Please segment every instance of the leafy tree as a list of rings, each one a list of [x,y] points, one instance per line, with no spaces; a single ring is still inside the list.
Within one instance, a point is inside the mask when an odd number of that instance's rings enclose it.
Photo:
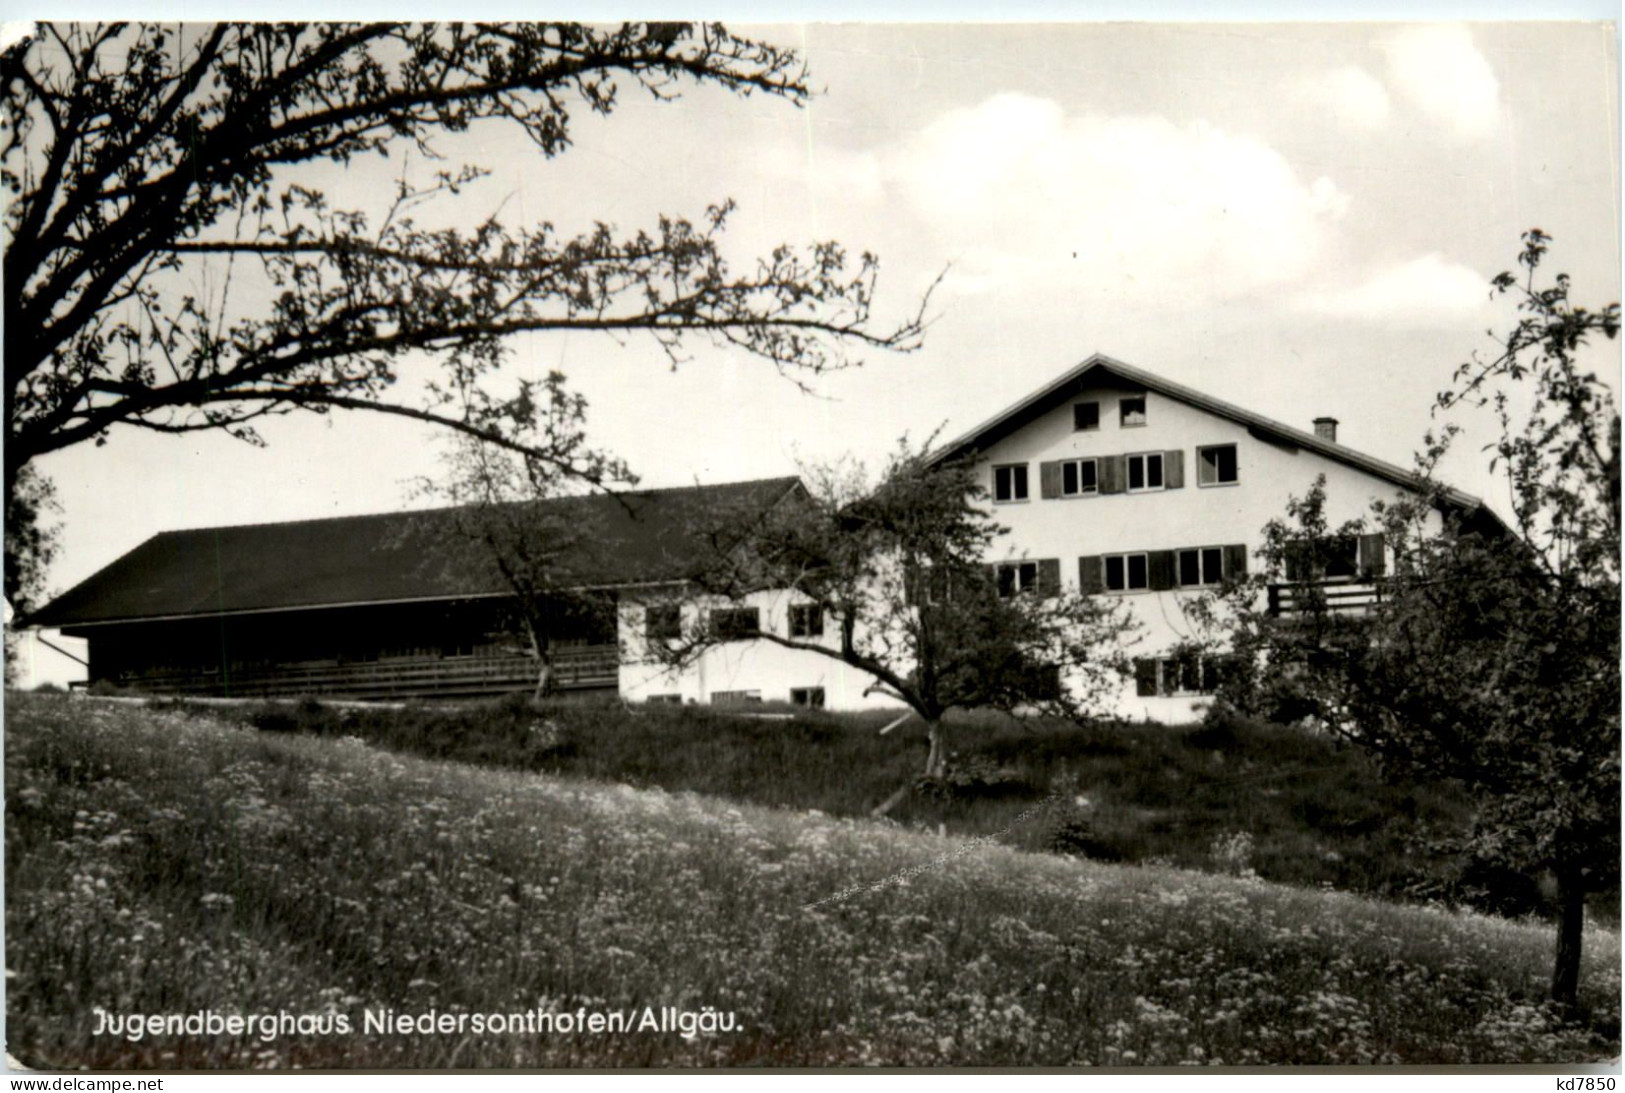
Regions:
[[[53,519],[60,509],[53,483],[32,467],[24,467],[6,503],[5,524],[8,545],[4,590],[8,611],[5,623],[5,677],[8,684],[13,683],[16,666],[14,621],[37,608],[48,597],[47,572],[60,546],[61,525]]]
[[[549,450],[552,459],[525,455],[466,436],[457,436],[444,456],[442,475],[418,481],[415,494],[446,506],[423,514],[405,526],[404,532],[421,551],[425,564],[456,573],[471,567],[494,569],[511,595],[502,600],[499,637],[518,636],[517,649],[537,661],[536,699],[548,694],[554,683],[553,640],[568,630],[615,630],[614,603],[581,590],[591,583],[593,565],[601,550],[612,549],[590,507],[566,501],[580,492],[580,481],[559,469],[566,466],[583,470],[592,483],[629,485],[636,480],[622,462],[588,445],[585,433],[586,402],[565,388],[564,377],[555,371],[542,384],[547,410],[533,436],[521,434],[527,448]]]
[[[701,593],[736,603],[762,590],[785,590],[820,612],[829,636],[791,636],[765,631],[750,637],[849,664],[873,679],[869,690],[901,701],[926,723],[930,745],[925,774],[940,777],[948,758],[945,717],[953,709],[987,708],[1081,718],[1095,711],[1128,671],[1122,639],[1132,626],[1121,602],[1062,591],[1057,573],[1044,572],[1034,563],[988,564],[1002,529],[985,510],[986,492],[968,464],[934,464],[927,453],[902,440],[876,483],[851,463],[812,470],[807,493],[719,539],[718,563],[695,582]],[[714,631],[702,619],[653,651],[679,665],[732,636]]]
[[[1591,339],[1618,335],[1618,304],[1595,311],[1572,305],[1566,276],[1545,283],[1537,276],[1550,239],[1534,230],[1525,234],[1521,276],[1505,272],[1493,281],[1495,293],[1515,296],[1522,315],[1494,358],[1468,361],[1438,400],[1438,409],[1489,408],[1499,427],[1490,466],[1506,478],[1514,518],[1510,527],[1466,510],[1434,474],[1458,429],[1451,425],[1427,441],[1415,492],[1375,506],[1370,525],[1381,529],[1393,561],[1385,574],[1365,574],[1382,599],[1369,612],[1349,613],[1320,580],[1326,559],[1367,523],[1328,527],[1323,481],[1265,529],[1265,572],[1249,587],[1237,587],[1208,618],[1226,620],[1233,659],[1220,699],[1286,720],[1306,717],[1374,751],[1395,770],[1457,780],[1481,804],[1463,848],[1483,860],[1556,879],[1558,923],[1551,997],[1569,1007],[1577,997],[1586,894],[1618,886],[1620,847],[1620,414],[1603,378],[1584,364]],[[1266,606],[1265,585],[1286,586],[1294,611],[1277,616]]]
[[[534,383],[501,378],[507,336],[524,331],[646,332],[674,364],[693,335],[745,351],[798,379],[844,365],[853,347],[914,348],[922,331],[918,316],[886,331],[870,323],[877,261],[866,253],[854,261],[838,243],[779,248],[739,272],[724,259],[721,240],[732,203],[720,202],[698,221],[664,216],[650,229],[622,233],[608,223],[570,237],[546,223],[514,228],[493,216],[469,230],[420,224],[425,204],[459,196],[484,173],[477,167],[446,168],[429,181],[402,178],[385,210],[349,207],[322,187],[357,158],[416,150],[433,160],[437,136],[504,125],[549,160],[570,147],[572,109],[610,115],[627,86],[663,101],[696,84],[804,103],[811,92],[796,53],[736,36],[717,25],[188,24],[44,24],[0,57],[0,181],[10,193],[4,218],[5,493],[13,498],[23,469],[41,456],[86,441],[103,444],[117,425],[169,434],[216,429],[257,444],[259,419],[295,411],[369,410],[434,423],[534,459],[555,459],[552,448],[527,446],[547,402]],[[7,569],[23,547],[7,530]]]

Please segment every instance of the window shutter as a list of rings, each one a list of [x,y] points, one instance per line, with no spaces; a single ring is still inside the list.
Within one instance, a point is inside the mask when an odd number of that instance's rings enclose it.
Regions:
[[[1157,695],[1157,681],[1158,667],[1156,659],[1144,658],[1137,658],[1134,662],[1137,695],[1141,697],[1151,697]]]
[[[1164,451],[1164,489],[1170,489],[1182,488],[1184,484],[1184,449]]]
[[[1223,572],[1226,580],[1235,579],[1246,576],[1247,572],[1247,549],[1244,543],[1223,546]]]
[[[1054,499],[1061,497],[1061,470],[1059,461],[1040,462],[1040,495],[1042,499]]]
[[[1362,576],[1380,577],[1385,574],[1384,534],[1380,533],[1362,534],[1359,539],[1359,563]]]
[[[1101,457],[1098,461],[1099,479],[1099,492],[1103,494],[1116,494],[1124,492],[1126,480],[1126,455],[1114,455]]]
[[[1060,591],[1060,566],[1059,559],[1038,559],[1038,593],[1044,597],[1052,597],[1058,595]]]
[[[1148,567],[1149,589],[1157,591],[1172,589],[1174,585],[1175,556],[1173,551],[1154,551],[1148,553]]]
[[[1080,591],[1085,594],[1094,594],[1103,592],[1105,588],[1103,556],[1081,556],[1079,560]]]

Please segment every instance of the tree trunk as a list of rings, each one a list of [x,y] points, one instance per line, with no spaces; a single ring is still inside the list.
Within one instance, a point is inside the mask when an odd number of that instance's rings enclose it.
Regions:
[[[553,677],[551,657],[549,651],[543,650],[538,652],[538,674],[533,699],[539,701],[549,696],[553,690]]]
[[[1581,963],[1582,935],[1586,891],[1581,867],[1565,862],[1557,867],[1559,919],[1551,993],[1553,1001],[1565,1007],[1576,1005]]]
[[[940,777],[944,772],[946,765],[945,728],[941,719],[927,721],[930,746],[925,771],[926,777]]]

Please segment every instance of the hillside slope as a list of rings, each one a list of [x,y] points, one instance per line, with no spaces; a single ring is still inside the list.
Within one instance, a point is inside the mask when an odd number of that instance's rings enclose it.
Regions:
[[[1551,944],[1544,928],[1153,867],[1116,867],[1023,853],[988,842],[944,840],[863,822],[394,756],[355,742],[271,735],[179,713],[8,695],[6,735],[8,1048],[33,1066],[489,1067],[747,1065],[1037,1065],[1569,1063],[1617,1056],[1620,988],[1618,939],[1592,930],[1582,989],[1590,1012],[1584,1024],[1561,1026],[1539,1005]],[[97,1008],[113,1014],[326,1014],[325,1033],[99,1036]],[[473,1031],[367,1032],[365,1014],[627,1014],[633,1030]],[[734,1031],[691,1036],[636,1025],[706,1015],[731,1014]]]

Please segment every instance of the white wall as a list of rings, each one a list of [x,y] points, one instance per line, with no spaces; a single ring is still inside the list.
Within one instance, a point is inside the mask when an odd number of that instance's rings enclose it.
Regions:
[[[995,558],[1059,558],[1064,587],[1078,588],[1080,556],[1240,544],[1247,545],[1251,573],[1263,563],[1254,554],[1262,545],[1261,529],[1271,518],[1284,518],[1289,497],[1305,495],[1318,475],[1326,475],[1328,525],[1368,517],[1372,500],[1397,496],[1398,486],[1307,449],[1282,447],[1251,436],[1245,426],[1153,392],[1146,393],[1146,424],[1128,427],[1119,425],[1118,400],[1130,392],[1105,388],[1080,394],[988,448],[977,465],[991,494],[994,464],[1027,463],[1029,500],[993,504],[993,516],[1010,530],[999,542]],[[1171,449],[1184,450],[1184,487],[1157,492],[1041,500],[1039,462]],[[1133,656],[1155,656],[1196,635],[1180,608],[1198,593],[1192,591],[1124,592],[1143,628]],[[1115,711],[1121,716],[1166,721],[1187,720],[1197,715],[1206,698],[1137,697],[1133,680],[1125,682]],[[1228,443],[1237,445],[1238,483],[1231,485],[1198,486],[1197,446]],[[1100,402],[1100,424],[1097,430],[1074,432],[1072,403],[1092,400]]]
[[[707,649],[696,662],[679,670],[667,667],[650,655],[644,640],[646,604],[630,596],[623,598],[620,614],[621,655],[620,692],[630,701],[643,701],[652,696],[678,694],[686,702],[708,703],[718,691],[757,691],[763,701],[790,702],[792,688],[824,687],[826,708],[846,710],[899,707],[897,700],[866,692],[873,677],[822,654],[790,649],[762,639],[735,641]],[[712,607],[751,606],[759,608],[761,629],[788,638],[790,604],[808,602],[804,595],[783,591],[753,593],[735,605],[721,599],[682,604],[684,633],[704,625],[704,616]],[[826,617],[821,644],[834,650],[839,645],[834,623]]]
[[[1400,490],[1389,482],[1310,450],[1260,440],[1242,425],[1156,393],[1146,392],[1146,424],[1128,427],[1119,424],[1118,400],[1129,392],[1106,388],[1083,392],[988,448],[977,464],[991,493],[993,465],[1026,463],[1030,493],[1026,501],[992,504],[993,516],[1009,530],[997,543],[993,560],[1056,558],[1065,588],[1078,588],[1080,556],[1245,544],[1251,573],[1260,567],[1261,528],[1271,519],[1284,518],[1289,497],[1305,495],[1319,474],[1327,477],[1327,518],[1330,526],[1369,517],[1372,500],[1394,498]],[[734,642],[708,650],[697,662],[679,671],[662,666],[643,646],[645,606],[630,596],[621,607],[621,694],[632,701],[676,693],[686,702],[709,702],[718,691],[757,691],[764,701],[789,701],[791,688],[823,686],[829,709],[896,708],[897,701],[866,692],[873,678],[830,658],[757,640]],[[1184,451],[1184,485],[1174,490],[1042,499],[1040,462],[1174,449]],[[1153,658],[1198,635],[1182,609],[1200,593],[1189,590],[1121,592],[1140,624],[1132,656]],[[1204,697],[1137,696],[1134,680],[1124,680],[1111,711],[1120,717],[1168,722],[1196,719],[1208,700]],[[1238,482],[1226,485],[1199,485],[1197,447],[1228,442],[1237,446]],[[787,637],[789,604],[806,600],[796,593],[765,591],[742,602],[760,608],[762,627]],[[1091,400],[1100,402],[1100,426],[1097,430],[1074,432],[1072,404]],[[684,629],[700,625],[703,612],[726,601],[684,604]],[[837,636],[829,619],[823,641],[833,649]]]

